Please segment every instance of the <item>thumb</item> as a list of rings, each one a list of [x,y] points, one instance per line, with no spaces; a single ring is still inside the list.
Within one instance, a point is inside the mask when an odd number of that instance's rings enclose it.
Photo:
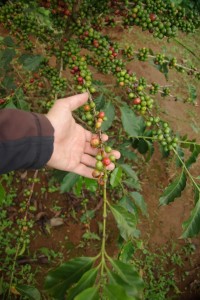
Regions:
[[[66,102],[69,106],[71,111],[73,111],[84,104],[85,103],[87,102],[88,98],[88,93],[81,93],[83,94],[79,94],[63,99],[62,98],[63,102]]]

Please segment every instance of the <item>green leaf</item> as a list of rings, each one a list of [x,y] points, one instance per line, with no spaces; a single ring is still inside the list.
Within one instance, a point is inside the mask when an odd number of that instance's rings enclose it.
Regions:
[[[132,259],[135,252],[135,248],[132,241],[127,241],[123,246],[120,252],[119,257],[120,261],[125,262],[123,263],[128,263]]]
[[[134,151],[130,148],[128,148],[132,145],[131,144],[130,142],[126,142],[121,144],[120,144],[118,148],[118,149],[120,152],[122,157],[123,157],[133,160],[137,160],[137,154],[133,152]]]
[[[95,97],[94,101],[96,105],[96,109],[98,110],[102,110],[105,105],[105,98],[103,94],[100,94],[96,99]]]
[[[168,79],[168,72],[169,74],[168,62],[164,63],[160,65],[156,65],[154,63],[154,67],[155,65],[156,67],[161,73],[163,73],[167,81]]]
[[[85,187],[88,191],[92,192],[96,192],[96,191],[98,187],[98,182],[96,180],[88,178],[84,178],[84,181]]]
[[[192,211],[191,215],[188,220],[183,223],[183,227],[184,231],[181,237],[184,238],[191,238],[199,234],[200,230],[200,196],[199,194],[199,198],[193,210]]]
[[[75,184],[79,178],[79,175],[78,175],[74,173],[68,173],[63,179],[61,183],[60,189],[61,193],[68,192],[70,191]]]
[[[109,129],[112,125],[112,123],[115,117],[115,110],[114,106],[110,100],[109,103],[108,101],[104,107],[103,108],[104,113],[105,111],[105,116],[107,116],[107,120],[103,122],[101,127],[102,131],[105,131]]]
[[[119,202],[119,205],[123,207],[129,212],[132,214],[134,214],[137,218],[137,208],[133,202],[128,196],[124,196]]]
[[[126,164],[120,164],[121,167],[126,174],[130,177],[137,181],[139,180],[137,175],[135,171],[131,168],[132,167]]]
[[[199,197],[200,184],[195,184],[197,185],[193,185],[194,189],[194,202],[196,206],[197,201],[198,203]]]
[[[140,154],[144,154],[148,152],[147,151],[149,150],[148,142],[147,141],[143,139],[139,139],[138,148],[137,148]]]
[[[117,167],[117,169],[116,167],[112,173],[111,172],[110,183],[113,188],[114,188],[118,186],[121,182],[122,174],[122,169],[121,167]]]
[[[138,190],[138,191],[142,189],[141,188],[140,184],[138,180],[134,180],[133,178],[129,178],[127,179],[122,181],[122,183],[128,187],[128,188]]]
[[[145,128],[145,124],[143,118],[141,117],[136,116],[134,112],[127,106],[124,106],[120,108],[121,112],[121,118],[124,129],[129,136],[132,137],[137,137],[143,134]]]
[[[135,297],[131,297],[127,296],[125,289],[122,286],[118,285],[114,285],[108,284],[104,286],[104,293],[106,297],[106,299],[111,300],[136,300],[136,298]]]
[[[147,210],[147,206],[143,197],[140,193],[136,192],[129,192],[129,195],[133,198],[136,205],[137,206],[139,207],[141,211],[144,216],[148,216]]]
[[[140,277],[138,273],[133,265],[129,263],[128,264],[118,260],[114,260],[111,258],[108,259],[118,275],[128,284],[132,285],[136,285],[138,288],[142,289],[143,287],[143,281]]]
[[[18,60],[20,64],[22,64],[24,69],[28,71],[36,71],[39,67],[41,63],[44,59],[44,57],[40,55],[26,54],[22,54],[19,58]]]
[[[6,195],[5,190],[1,183],[0,184],[0,204],[2,200],[3,202],[3,200],[5,196]]]
[[[176,198],[181,196],[181,193],[184,189],[186,185],[186,182],[187,178],[184,172],[183,170],[179,177],[174,180],[164,191],[164,192],[160,198],[159,201],[160,205],[165,205],[169,204],[169,203],[174,201],[175,199]]]
[[[29,104],[23,99],[25,99],[23,90],[20,88],[21,89],[17,89],[15,94],[14,97],[14,103],[15,103],[17,108],[20,109],[24,110],[29,111]]]
[[[137,287],[137,285],[132,283],[130,284],[129,284],[122,279],[118,274],[109,271],[108,273],[109,277],[110,284],[114,285],[118,285],[122,287],[125,291],[127,296],[132,297],[136,297],[140,295],[141,295],[141,288],[140,286],[138,290]]]
[[[13,40],[10,36],[8,36],[4,38],[3,43],[5,46],[10,47],[15,47],[15,44]]]
[[[16,289],[22,296],[26,296],[28,299],[33,300],[39,300],[41,299],[41,295],[39,291],[34,287],[26,285],[21,285],[19,284],[15,287]]]
[[[83,239],[92,240],[101,240],[99,236],[95,233],[94,232],[86,231],[82,236]]]
[[[45,288],[54,298],[58,300],[62,300],[65,298],[65,294],[68,289],[75,283],[80,280],[84,273],[91,269],[93,263],[95,259],[91,257],[79,257],[81,258],[76,258],[69,261],[61,265],[57,268],[56,269],[49,272],[45,280]]]
[[[14,78],[9,76],[5,76],[2,82],[2,86],[7,90],[9,91],[14,90],[16,89],[16,85],[14,81]]]
[[[123,184],[124,182],[128,187],[133,188],[137,190],[140,190],[141,189],[139,181],[137,174],[131,167],[132,166],[130,166],[126,164],[120,164],[121,167],[126,174],[129,178],[125,180],[123,180]]]
[[[89,288],[83,291],[83,292],[76,296],[74,300],[99,300],[98,289],[97,287],[92,287],[90,288]]]
[[[189,92],[189,98],[190,98],[192,103],[195,103],[197,98],[197,90],[195,86],[191,85],[188,86]]]
[[[123,207],[119,205],[109,205],[114,217],[120,232],[120,234],[126,241],[131,238],[133,237],[137,237],[139,236],[139,232],[136,228],[137,220],[135,216],[129,212]]]
[[[192,164],[196,162],[197,159],[200,152],[200,146],[198,145],[194,145],[194,148],[192,153],[188,160],[187,160],[185,164],[188,169],[190,168]]]
[[[184,152],[181,147],[177,147],[177,150],[176,150],[179,156],[179,158],[177,155],[176,158],[176,165],[177,167],[181,167],[182,165],[182,161],[184,161]],[[180,156],[181,160],[179,159]]]
[[[12,61],[16,53],[14,49],[5,48],[7,49],[0,51],[0,69],[9,70],[11,61]]]
[[[68,294],[67,297],[68,300],[73,300],[75,297],[76,296],[88,288],[93,286],[95,282],[97,276],[98,270],[98,268],[94,268],[83,274],[83,275],[76,285],[70,289]]]

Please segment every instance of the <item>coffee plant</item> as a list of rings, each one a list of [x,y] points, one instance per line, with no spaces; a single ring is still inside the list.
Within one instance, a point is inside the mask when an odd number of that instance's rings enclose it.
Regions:
[[[146,78],[140,77],[127,67],[128,62],[135,60],[152,64],[168,78],[172,69],[177,72],[187,74],[188,78],[200,79],[200,71],[193,65],[187,65],[166,53],[156,53],[150,48],[143,47],[135,50],[136,45],[128,44],[123,47],[109,36],[109,29],[120,25],[124,33],[132,28],[140,28],[159,40],[178,41],[178,33],[193,34],[200,26],[199,1],[125,0],[86,0],[70,0],[24,1],[0,1],[0,24],[4,36],[0,36],[0,108],[16,108],[46,113],[57,99],[78,93],[88,92],[88,103],[74,114],[76,121],[95,133],[96,137],[91,140],[91,147],[98,149],[93,177],[98,184],[103,201],[102,210],[102,232],[100,252],[94,257],[78,257],[62,264],[49,272],[45,279],[44,288],[51,299],[121,299],[119,300],[143,299],[143,281],[130,259],[134,252],[133,241],[139,237],[137,226],[140,212],[147,216],[146,204],[142,195],[138,177],[132,166],[136,150],[149,161],[157,144],[164,157],[176,157],[177,174],[173,180],[164,190],[159,200],[159,205],[167,205],[180,196],[189,181],[193,187],[194,205],[190,218],[183,223],[182,239],[196,236],[200,230],[200,189],[199,178],[195,178],[190,171],[191,166],[196,162],[200,152],[200,145],[193,139],[181,135],[173,130],[168,122],[162,119],[157,108],[159,104],[155,96],[160,93],[162,97],[196,105],[197,101],[196,89],[193,85],[187,97],[183,99],[173,93],[173,86],[161,86],[155,82],[148,82]],[[13,264],[9,283],[4,292],[4,299],[13,299],[12,295],[20,295],[29,299],[41,299],[40,292],[30,285],[15,284],[13,279],[17,257],[25,251],[27,245],[30,241],[28,231],[33,227],[27,216],[27,211],[30,207],[30,202],[35,180],[30,191],[26,191],[27,203],[24,209],[25,216],[21,221],[18,244],[14,249]],[[118,258],[111,257],[107,251],[107,214],[112,214],[118,227],[120,236],[121,252]],[[79,176],[72,174],[66,174],[61,184],[61,191],[66,192],[76,186]],[[112,148],[119,148],[123,156],[113,172],[106,171],[106,166],[115,161],[115,157],[112,153]],[[114,89],[107,88],[105,83],[94,76],[96,72],[112,76]],[[102,133],[115,131],[110,143],[102,142]],[[6,197],[2,183],[0,193],[2,200]],[[110,190],[120,201],[116,201],[109,197]],[[191,52],[199,61],[198,55]],[[119,133],[119,139],[115,138]]]

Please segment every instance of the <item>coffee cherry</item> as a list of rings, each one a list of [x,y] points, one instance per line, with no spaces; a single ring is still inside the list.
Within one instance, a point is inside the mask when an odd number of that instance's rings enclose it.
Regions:
[[[100,145],[100,141],[99,137],[93,137],[90,142],[90,144],[92,148],[96,148]]]
[[[84,111],[86,111],[86,112],[90,111],[91,108],[90,105],[86,105],[88,104],[84,105]]]
[[[0,100],[0,104],[1,104],[5,103],[5,99],[1,98]]]
[[[141,99],[140,98],[137,98],[133,99],[132,103],[135,105],[139,105],[141,103]]]
[[[152,12],[149,16],[150,20],[153,22],[157,19],[157,15],[153,13]]]
[[[99,178],[101,176],[101,172],[99,170],[95,169],[94,171],[93,169],[92,176],[95,178]]]
[[[97,129],[99,129],[101,127],[102,123],[103,122],[96,122],[95,127]]]
[[[103,158],[101,154],[97,154],[96,157],[97,160],[101,161],[102,159]]]
[[[102,161],[97,161],[95,165],[95,166],[98,171],[103,171],[103,165]]]
[[[98,117],[103,119],[105,116],[105,112],[102,111],[98,113]]]
[[[109,146],[107,146],[106,145],[105,150],[106,153],[110,153],[112,150],[113,149]]]
[[[116,160],[115,156],[114,155],[110,155],[109,158],[111,162],[115,162]]]
[[[104,157],[102,161],[104,166],[106,166],[110,165],[111,161],[110,158],[106,157]]]

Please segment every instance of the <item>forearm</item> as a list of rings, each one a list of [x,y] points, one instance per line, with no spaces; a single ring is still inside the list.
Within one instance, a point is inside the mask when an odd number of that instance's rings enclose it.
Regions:
[[[0,174],[8,172],[12,170],[25,169],[36,169],[40,168],[45,165],[47,161],[49,161],[53,151],[54,134],[54,130],[51,124],[48,120],[44,115],[36,114],[19,110],[11,109],[0,110]]]

